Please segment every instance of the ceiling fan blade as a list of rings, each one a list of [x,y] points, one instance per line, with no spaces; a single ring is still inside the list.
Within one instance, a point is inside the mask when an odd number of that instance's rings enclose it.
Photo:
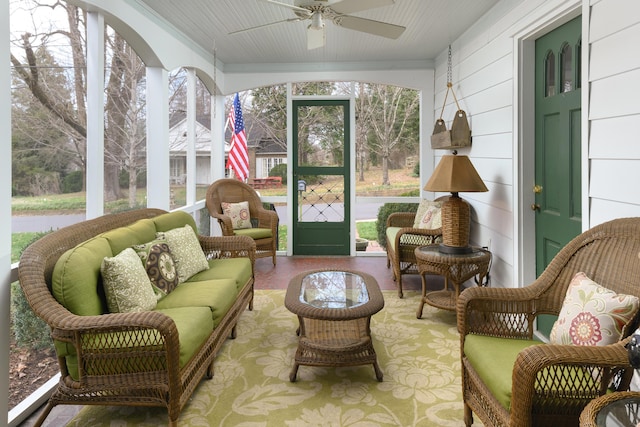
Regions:
[[[293,10],[297,12],[301,12],[310,15],[311,13],[309,10],[301,7],[289,4],[274,0],[262,0],[262,1],[273,4],[279,6],[288,8]]]
[[[397,39],[404,32],[405,27],[393,24],[351,16],[345,16],[341,15],[333,19],[334,24],[345,28],[393,39]]]
[[[242,33],[254,30],[284,23],[291,22],[297,22],[303,20],[300,18],[290,18],[292,19],[283,20],[270,23],[252,27],[234,31],[227,34],[232,35]]]
[[[311,50],[319,48],[324,47],[326,40],[325,31],[325,27],[323,24],[322,28],[318,29],[311,28],[311,26],[308,27],[307,32],[307,46],[308,50]]]
[[[342,1],[335,3],[330,6],[332,10],[339,14],[349,14],[380,7],[385,6],[393,5],[395,2],[395,0],[342,0]]]

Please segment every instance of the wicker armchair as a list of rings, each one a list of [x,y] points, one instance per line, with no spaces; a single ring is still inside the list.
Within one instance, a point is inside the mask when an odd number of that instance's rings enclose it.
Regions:
[[[617,390],[627,389],[632,372],[625,346],[638,321],[638,314],[625,330],[626,337],[614,344],[601,346],[582,346],[547,344],[531,345],[536,315],[542,314],[559,314],[570,282],[575,273],[582,271],[594,281],[617,293],[640,296],[640,218],[624,218],[598,225],[576,237],[559,252],[538,279],[528,286],[508,289],[477,287],[464,290],[458,299],[457,318],[461,341],[462,384],[466,427],[473,423],[473,411],[485,426],[577,426],[581,411],[593,399],[606,393],[613,380]],[[509,345],[515,359],[512,372],[507,372],[507,382],[511,381],[511,389],[507,391],[508,404],[501,403],[482,378],[492,381],[491,375],[506,368],[504,360],[500,366],[482,366],[482,373],[472,367],[470,360],[479,356],[464,346],[473,340],[468,339],[473,334],[476,340],[493,339],[492,344]],[[518,345],[522,346],[521,350],[512,351]]]
[[[272,256],[273,265],[276,266],[276,258],[278,231],[278,216],[276,212],[264,208],[260,197],[252,187],[235,179],[221,179],[212,183],[209,187],[206,194],[206,206],[211,216],[218,220],[223,236],[245,235],[253,238],[256,244],[256,258]],[[250,215],[254,228],[234,230],[230,216],[225,215],[221,206],[223,202],[236,203],[245,201],[249,203]]]
[[[432,229],[425,229],[413,228],[416,212],[397,212],[389,215],[386,222],[387,249],[387,268],[393,267],[393,276],[397,286],[399,299],[403,297],[402,276],[408,274],[419,274],[416,262],[415,251],[416,247],[433,244],[441,238],[442,228]]]

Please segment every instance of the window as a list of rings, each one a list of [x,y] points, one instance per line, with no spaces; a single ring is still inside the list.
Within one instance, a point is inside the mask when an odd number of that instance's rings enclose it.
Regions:
[[[561,81],[561,93],[572,91],[574,89],[573,84],[573,74],[572,49],[569,44],[564,44],[561,51],[560,56],[561,67],[560,71],[561,75],[560,79]]]
[[[553,52],[548,52],[545,61],[545,97],[555,96],[556,92],[555,85],[556,87],[555,74],[555,56]]]

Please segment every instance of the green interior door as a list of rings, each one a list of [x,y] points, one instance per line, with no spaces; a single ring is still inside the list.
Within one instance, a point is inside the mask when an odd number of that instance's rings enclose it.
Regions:
[[[582,226],[581,197],[581,84],[580,80],[581,42],[581,16],[536,40],[535,129],[535,204],[531,207],[535,210],[536,250],[536,273],[538,277],[560,249],[581,232]],[[538,329],[547,335],[555,319],[550,316],[544,316],[538,320]]]
[[[349,167],[349,100],[293,100],[293,177],[298,191],[294,191],[293,236],[293,255],[350,255],[350,215],[349,196],[350,192]]]

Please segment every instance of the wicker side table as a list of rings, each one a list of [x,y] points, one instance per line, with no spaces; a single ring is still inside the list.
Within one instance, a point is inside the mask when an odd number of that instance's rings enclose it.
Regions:
[[[473,252],[466,254],[458,254],[440,253],[438,245],[422,246],[415,249],[415,254],[419,273],[422,280],[422,298],[416,314],[416,318],[421,318],[423,309],[425,303],[441,309],[456,311],[456,305],[461,285],[467,280],[477,275],[480,279],[480,284],[488,272],[492,253],[485,249],[473,248]],[[427,292],[425,274],[439,275],[445,277],[445,289],[438,291]],[[448,282],[453,283],[453,289],[449,289]]]
[[[335,367],[372,364],[378,381],[382,381],[383,375],[377,362],[377,358],[371,339],[370,322],[371,316],[384,308],[384,299],[376,280],[371,275],[361,272],[338,270],[316,270],[301,273],[291,279],[285,297],[285,307],[298,316],[299,322],[299,342],[289,380],[295,382],[299,365]]]
[[[617,392],[602,396],[593,400],[585,407],[580,416],[580,427],[635,427],[640,425],[640,392]]]

